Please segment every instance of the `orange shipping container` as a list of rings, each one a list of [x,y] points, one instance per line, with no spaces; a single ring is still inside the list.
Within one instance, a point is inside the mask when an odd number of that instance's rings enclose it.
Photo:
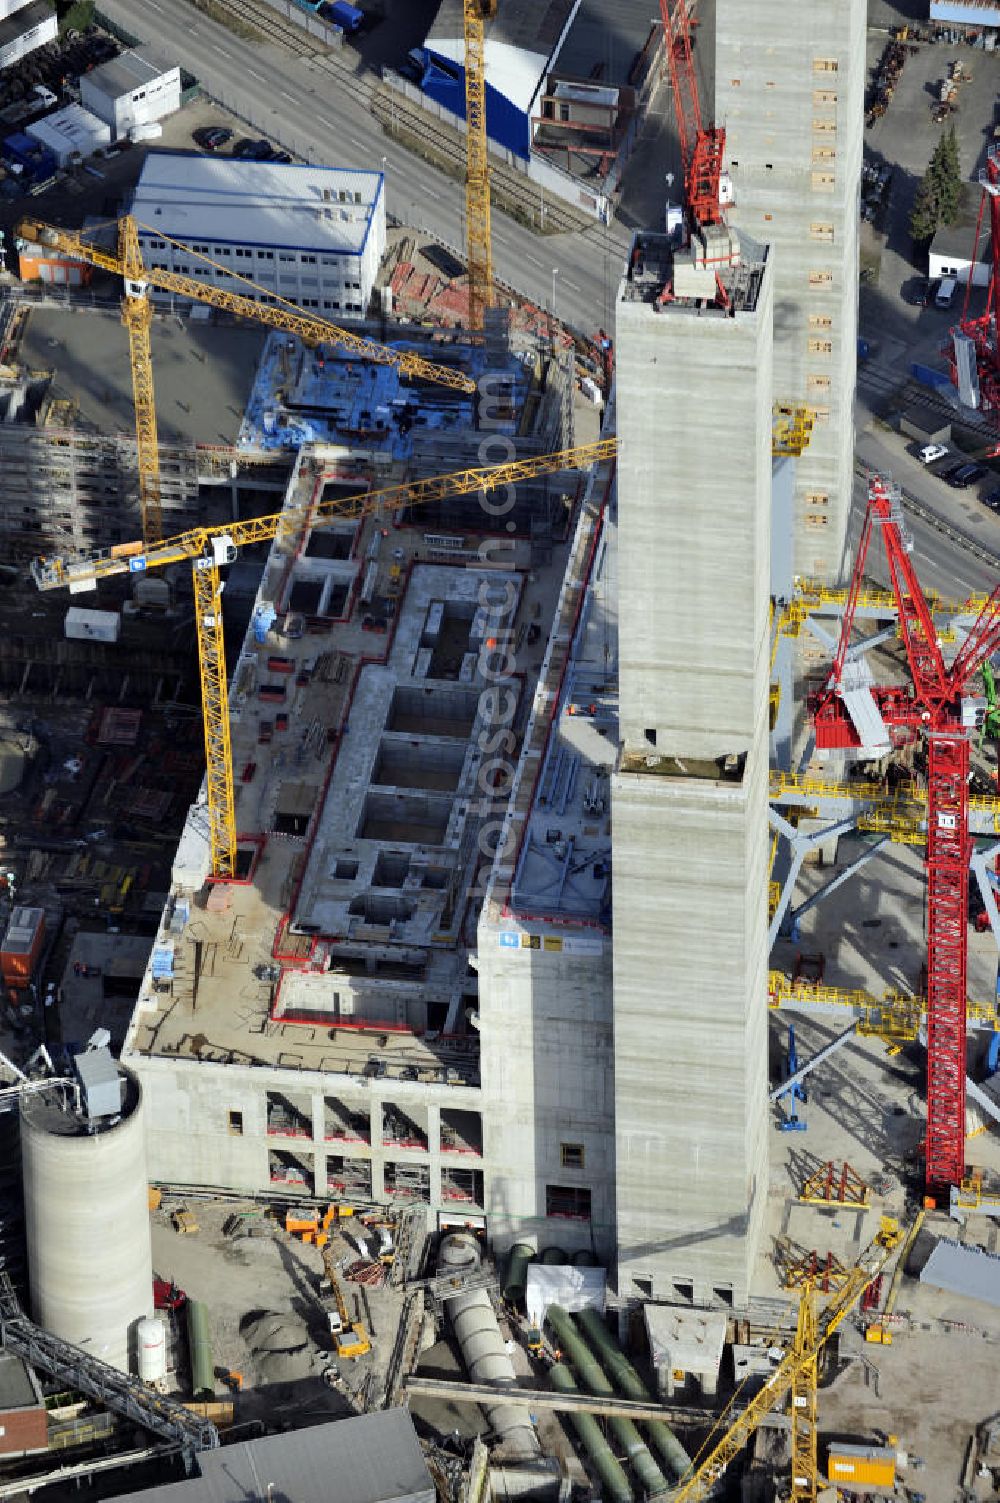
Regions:
[[[17,988],[25,988],[29,985],[43,945],[45,933],[45,912],[41,908],[18,906],[12,912],[7,931],[0,949],[0,973],[6,985]]]
[[[828,1457],[827,1472],[830,1482],[842,1485],[892,1488],[895,1483],[896,1461],[894,1449],[887,1447],[873,1447],[846,1445],[830,1445]]]

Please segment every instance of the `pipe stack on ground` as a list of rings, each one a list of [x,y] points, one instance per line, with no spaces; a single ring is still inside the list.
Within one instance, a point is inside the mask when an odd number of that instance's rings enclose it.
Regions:
[[[603,1368],[623,1396],[640,1402],[651,1403],[656,1402],[636,1370],[608,1330],[602,1317],[596,1310],[589,1308],[577,1313],[576,1322],[590,1346],[597,1355]],[[672,1473],[675,1480],[680,1480],[691,1468],[691,1459],[683,1446],[666,1423],[660,1419],[643,1422],[657,1451]]]
[[[603,1485],[604,1496],[608,1503],[633,1503],[633,1491],[624,1471],[617,1459],[594,1416],[586,1413],[571,1411],[566,1416],[575,1431],[583,1449]],[[558,1362],[550,1370],[551,1387],[558,1393],[579,1392],[578,1387],[569,1369]]]
[[[557,1340],[563,1354],[569,1360],[584,1391],[594,1396],[614,1397],[614,1390],[595,1357],[573,1324],[567,1312],[554,1304],[548,1308],[546,1319]],[[641,1436],[634,1422],[623,1417],[609,1417],[607,1424],[620,1449],[626,1456],[647,1497],[668,1491],[667,1480]]]

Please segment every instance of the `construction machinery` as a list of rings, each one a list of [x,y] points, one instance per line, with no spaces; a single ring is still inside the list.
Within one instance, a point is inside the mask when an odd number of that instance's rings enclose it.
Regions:
[[[496,17],[499,0],[463,0],[466,121],[466,228],[469,305],[469,327],[474,331],[482,330],[485,311],[493,303],[491,212],[486,109],[485,46],[485,22]]]
[[[325,1275],[332,1293],[333,1307],[325,1306],[328,1319],[332,1347],[339,1358],[352,1360],[368,1354],[372,1348],[371,1340],[363,1323],[351,1319],[341,1287],[335,1264],[329,1247],[323,1246],[322,1252]]]
[[[713,1439],[726,1418],[725,1414],[706,1440],[688,1475],[681,1479],[670,1503],[691,1503],[708,1498],[726,1469],[740,1452],[766,1415],[791,1396],[792,1503],[815,1503],[818,1490],[817,1433],[816,1429],[818,1364],[822,1348],[857,1304],[899,1243],[901,1235],[897,1221],[882,1216],[878,1233],[827,1305],[817,1313],[813,1283],[807,1283],[801,1295],[795,1335],[786,1354],[758,1391],[718,1440]]]
[[[395,367],[401,375],[472,394],[477,389],[474,380],[460,369],[431,362],[410,351],[394,350],[339,327],[299,307],[175,240],[170,243],[224,275],[246,285],[249,295],[238,294],[165,269],[144,266],[138,232],[141,228],[164,239],[170,238],[127,215],[118,221],[118,251],[112,252],[91,243],[78,232],[61,229],[28,217],[18,223],[18,239],[52,248],[124,279],[123,320],[128,331],[136,423],[140,510],[144,540],[151,545],[163,537],[155,402],[150,343],[152,316],[150,286],[196,302],[201,302],[295,335],[309,345],[334,344],[347,355]]]
[[[1000,646],[1000,584],[984,603],[949,668],[945,664],[931,609],[915,574],[898,491],[876,474],[869,483],[867,508],[832,669],[812,706],[817,750],[875,759],[921,737],[926,751],[927,817],[927,1121],[925,1171],[928,1193],[935,1197],[961,1181],[964,1175],[966,1050],[968,892],[970,854],[969,811],[970,730],[982,721],[984,702],[967,693],[971,678]],[[877,528],[883,539],[912,683],[905,687],[875,687],[864,653],[850,648],[855,612],[872,535]]]
[[[989,660],[982,662],[981,671],[987,704],[983,720],[980,738],[980,749],[985,740],[1000,741],[1000,706],[998,708],[996,678]]]
[[[689,12],[689,0],[660,0],[665,46],[674,101],[683,170],[686,212],[690,231],[702,231],[722,222],[721,194],[723,165],[726,134],[724,128],[703,122],[692,44],[692,27]]]
[[[207,804],[212,875],[230,879],[237,871],[237,837],[227,678],[223,636],[220,567],[235,560],[239,547],[295,535],[304,526],[315,528],[455,496],[490,491],[535,477],[585,468],[616,455],[617,439],[606,440],[496,466],[464,470],[345,498],[336,494],[304,509],[286,508],[283,512],[236,522],[217,529],[195,528],[147,548],[139,540],[78,561],[42,557],[31,566],[39,589],[68,586],[71,592],[94,588],[101,579],[144,572],[189,560],[192,567],[206,757]]]

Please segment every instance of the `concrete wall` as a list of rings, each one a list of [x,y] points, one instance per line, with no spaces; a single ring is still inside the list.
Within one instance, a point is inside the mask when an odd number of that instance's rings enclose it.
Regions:
[[[268,1157],[273,1152],[289,1153],[305,1165],[310,1175],[305,1192],[326,1195],[328,1161],[342,1156],[371,1164],[373,1199],[392,1200],[384,1191],[383,1170],[387,1162],[427,1165],[430,1179],[430,1204],[434,1210],[455,1211],[457,1205],[441,1193],[442,1169],[482,1170],[484,1161],[474,1156],[440,1149],[441,1110],[480,1112],[481,1093],[473,1087],[437,1087],[291,1069],[241,1066],[130,1054],[129,1064],[143,1084],[149,1179],[177,1185],[205,1185],[263,1193],[273,1188]],[[428,1124],[428,1150],[406,1150],[381,1143],[382,1111],[391,1103]],[[334,1140],[325,1136],[325,1097],[334,1097],[348,1108],[370,1116],[372,1142]],[[282,1136],[267,1132],[268,1092],[285,1095],[304,1111],[308,1120],[307,1136]]]
[[[770,452],[773,278],[767,261],[755,308],[731,316],[618,300],[620,699],[624,748],[621,769],[612,780],[614,847],[614,1052],[618,1281],[621,1294],[680,1300],[745,1302],[766,1199],[766,936],[767,660],[772,464]],[[717,759],[736,752],[746,760],[731,780],[721,780]]]
[[[796,560],[798,572],[834,580],[842,575],[853,478],[853,406],[856,375],[859,204],[865,68],[866,0],[816,0],[808,5],[787,5],[784,0],[717,0],[715,101],[716,117],[727,128],[727,160],[737,200],[729,212],[729,222],[772,244],[775,266],[774,395],[778,400],[806,402],[820,412],[811,443],[798,468],[796,504]]]
[[[658,314],[650,303],[619,300],[617,314],[619,557],[620,728],[625,747],[655,747],[657,754],[710,758],[747,750],[766,691],[768,614],[772,277],[765,275],[756,311],[727,316],[677,307]]]
[[[759,734],[741,784],[659,776],[655,773],[618,773],[612,784],[615,837],[614,887],[616,1162],[618,1270],[619,1292],[708,1303],[731,1296],[737,1304],[745,1301],[760,1239],[767,1191],[766,922],[766,746]]]
[[[501,946],[498,926],[485,913],[479,928],[480,1026],[486,1160],[486,1198],[491,1243],[500,1250],[519,1240],[534,1242],[539,1249],[554,1244],[569,1250],[594,1247],[600,1257],[609,1257],[613,1249],[614,1183],[613,1075],[610,941],[594,933],[594,941],[605,953],[579,957]],[[590,1189],[590,1220],[546,1216],[546,1186]],[[578,1169],[563,1165],[562,1144],[583,1145],[584,1164]]]

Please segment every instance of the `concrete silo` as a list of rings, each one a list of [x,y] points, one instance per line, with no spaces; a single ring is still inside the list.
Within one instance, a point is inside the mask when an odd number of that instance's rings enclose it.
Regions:
[[[28,1262],[33,1316],[41,1326],[122,1370],[136,1370],[138,1321],[152,1314],[152,1272],[141,1088],[135,1076],[118,1065],[106,1049],[90,1049],[76,1058],[79,1091],[69,1082],[64,1093],[26,1096],[21,1104],[21,1147]]]

